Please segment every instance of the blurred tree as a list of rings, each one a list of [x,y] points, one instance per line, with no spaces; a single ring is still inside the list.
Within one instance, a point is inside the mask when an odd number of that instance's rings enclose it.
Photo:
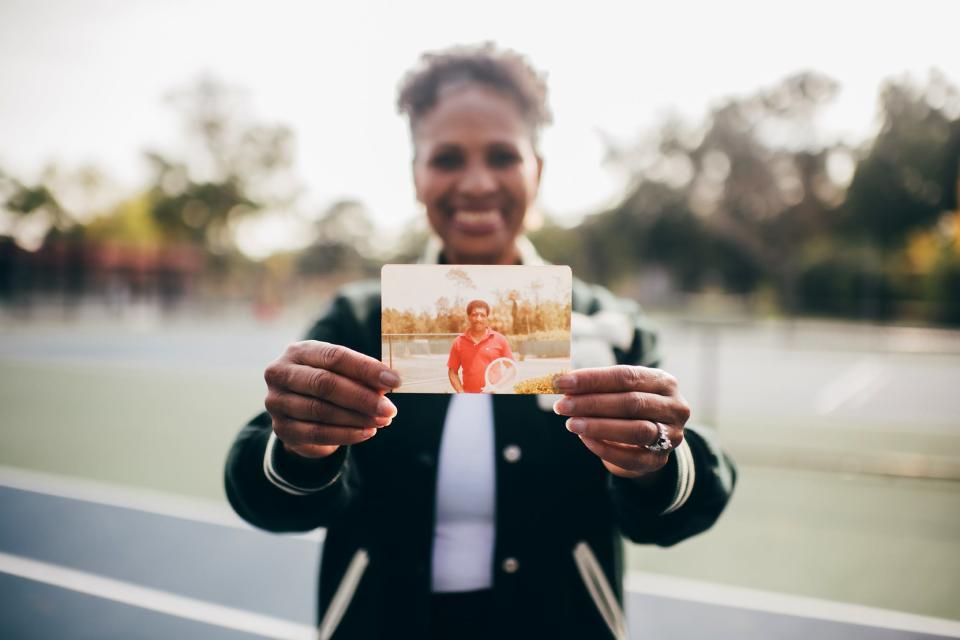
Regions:
[[[363,204],[354,200],[341,200],[330,206],[317,224],[318,240],[322,242],[347,244],[355,248],[361,253],[366,254],[370,252],[370,240],[374,230],[374,226],[370,212]]]
[[[162,230],[151,213],[152,200],[147,192],[120,203],[107,214],[94,219],[86,227],[86,233],[89,239],[96,242],[110,242],[136,249],[154,248],[163,243]]]
[[[203,78],[187,89],[170,94],[170,103],[180,112],[189,143],[185,158],[175,158],[158,151],[148,151],[146,156],[154,175],[150,191],[152,213],[166,236],[173,240],[198,244],[215,254],[223,254],[235,248],[231,225],[241,218],[269,209],[290,206],[298,193],[291,171],[293,160],[293,135],[286,126],[258,124],[246,118],[242,93],[210,78]]]
[[[629,147],[610,147],[610,161],[633,176],[634,187],[617,207],[586,220],[577,234],[581,257],[578,270],[608,282],[637,273],[641,265],[659,264],[666,268],[676,286],[689,291],[717,285],[731,292],[750,293],[764,280],[772,283],[787,311],[794,310],[796,280],[807,242],[828,233],[843,190],[827,169],[832,155],[842,149],[817,139],[814,121],[818,110],[837,93],[837,83],[823,75],[805,71],[747,97],[730,99],[715,108],[701,125],[690,128],[674,118],[664,123],[659,132]],[[549,253],[562,244],[547,235]]]
[[[734,99],[714,110],[702,141],[694,147],[683,144],[683,137],[665,138],[663,145],[668,153],[686,153],[695,168],[686,194],[688,207],[704,224],[708,254],[729,290],[744,292],[753,290],[761,279],[771,279],[787,313],[795,310],[795,282],[806,242],[827,231],[833,203],[823,197],[830,192],[831,180],[827,169],[830,147],[825,147],[815,138],[814,117],[818,109],[835,95],[837,86],[830,78],[809,72],[791,76],[772,88],[745,99]]]
[[[886,81],[879,95],[879,132],[862,147],[844,203],[837,211],[839,234],[831,239],[832,255],[822,254],[810,264],[802,285],[808,308],[871,318],[890,318],[909,307],[913,316],[957,322],[949,301],[957,295],[949,290],[957,270],[951,252],[941,248],[949,244],[942,230],[952,227],[946,211],[954,208],[951,195],[956,193],[956,173],[960,119],[960,92],[940,74],[933,71],[923,84],[906,77]]]
[[[866,148],[851,182],[843,212],[843,228],[850,237],[866,240],[884,249],[902,247],[910,231],[935,223],[948,203],[950,187],[944,184],[944,169],[954,162],[958,151],[954,145],[947,144],[960,125],[960,92],[941,74],[932,72],[925,85],[918,86],[907,77],[885,83],[880,95],[881,130]]]
[[[411,218],[403,227],[393,243],[393,248],[386,257],[385,262],[390,263],[400,263],[415,262],[422,257],[424,250],[431,232],[425,215],[418,215]]]
[[[374,225],[369,211],[359,202],[352,200],[342,200],[332,204],[322,215],[315,226],[316,240],[302,252],[298,261],[298,271],[307,274],[327,274],[338,272],[357,274],[372,274],[378,265],[371,256],[372,250],[371,238],[374,231]]]
[[[9,226],[7,232],[22,248],[32,251],[39,249],[50,231],[55,229],[65,231],[74,226],[75,222],[46,182],[56,169],[52,166],[44,171],[39,182],[35,184],[27,184],[0,170],[0,208],[7,213]]]

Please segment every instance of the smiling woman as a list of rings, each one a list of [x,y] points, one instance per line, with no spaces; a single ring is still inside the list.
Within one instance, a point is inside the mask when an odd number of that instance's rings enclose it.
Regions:
[[[399,373],[380,362],[382,317],[379,282],[346,286],[307,335],[266,368],[267,410],[241,430],[226,464],[226,489],[234,509],[251,523],[278,532],[327,527],[320,581],[320,638],[570,638],[626,638],[622,599],[622,535],[638,543],[670,545],[709,528],[724,509],[736,479],[732,463],[705,432],[685,426],[691,412],[673,377],[660,369],[656,339],[636,304],[574,279],[564,312],[605,318],[573,343],[574,369],[550,381],[565,396],[552,406],[549,397],[494,395],[483,389],[487,363],[512,355],[509,344],[490,329],[491,303],[476,299],[472,278],[457,280],[470,291],[469,325],[451,349],[446,365],[453,390],[482,391],[449,395],[386,393],[403,388]],[[415,152],[412,169],[416,191],[439,242],[428,244],[422,263],[531,266],[544,264],[521,230],[539,189],[543,162],[537,150],[539,129],[550,120],[543,80],[518,54],[483,44],[427,55],[401,87],[399,107],[409,117]],[[407,277],[411,288],[429,289],[427,278]],[[545,284],[536,280],[529,285],[538,301]],[[516,324],[524,324],[525,305],[517,305]]]
[[[474,54],[462,50],[425,57],[425,65],[409,74],[398,101],[400,112],[408,114],[414,146],[413,176],[418,200],[425,206],[431,226],[444,243],[446,256],[451,263],[518,264],[520,257],[512,240],[522,231],[523,220],[538,191],[543,163],[536,148],[537,131],[550,120],[543,81],[519,57],[503,54],[488,46]]]

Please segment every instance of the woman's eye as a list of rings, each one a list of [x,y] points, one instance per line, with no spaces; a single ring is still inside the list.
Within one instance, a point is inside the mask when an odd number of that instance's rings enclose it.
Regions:
[[[520,160],[519,154],[509,151],[494,151],[489,156],[488,160],[491,166],[501,168],[511,166]]]
[[[455,169],[460,167],[463,161],[461,155],[454,153],[444,153],[433,157],[430,162],[431,167],[444,170]]]

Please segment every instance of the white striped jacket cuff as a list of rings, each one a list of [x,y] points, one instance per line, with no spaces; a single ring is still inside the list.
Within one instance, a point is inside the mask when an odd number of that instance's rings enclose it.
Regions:
[[[305,496],[313,494],[323,490],[335,483],[339,478],[342,473],[342,469],[330,480],[321,486],[313,487],[307,487],[299,486],[288,481],[281,476],[274,467],[274,454],[279,441],[275,433],[271,432],[265,449],[263,461],[263,471],[265,476],[274,486],[289,494],[299,496]]]
[[[678,472],[678,479],[673,498],[666,508],[659,515],[667,515],[674,512],[683,506],[689,499],[693,489],[695,478],[695,466],[692,454],[685,439],[673,452],[676,459]]]

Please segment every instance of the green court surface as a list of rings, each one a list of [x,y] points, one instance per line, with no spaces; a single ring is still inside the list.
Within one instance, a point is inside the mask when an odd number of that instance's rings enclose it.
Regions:
[[[846,473],[777,467],[752,450],[744,452],[737,491],[729,510],[713,530],[670,549],[630,547],[630,568],[734,585],[816,597],[960,620],[960,481]],[[90,359],[62,360],[9,356],[0,357],[0,464],[198,497],[223,502],[221,474],[224,455],[238,428],[261,407],[265,388],[256,366],[212,367],[199,360],[179,366],[158,367]],[[726,424],[720,429],[736,458],[745,438]],[[951,448],[957,440],[943,435]]]

